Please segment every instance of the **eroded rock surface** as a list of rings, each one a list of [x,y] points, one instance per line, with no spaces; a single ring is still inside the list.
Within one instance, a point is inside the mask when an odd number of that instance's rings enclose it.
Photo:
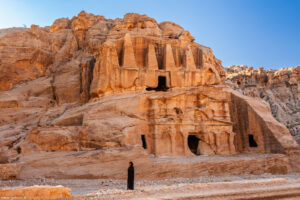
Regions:
[[[273,118],[269,107],[262,102],[239,94],[225,86],[225,73],[220,61],[214,56],[210,48],[195,43],[190,33],[178,25],[171,22],[158,23],[148,16],[131,13],[127,14],[121,19],[106,19],[102,16],[90,14],[83,11],[71,19],[63,18],[57,20],[49,27],[39,27],[34,25],[28,29],[10,29],[0,30],[0,160],[4,165],[15,164],[20,170],[16,178],[44,177],[87,178],[124,178],[128,161],[133,161],[140,170],[139,177],[149,178],[174,176],[171,174],[180,170],[180,176],[190,176],[189,168],[194,168],[201,159],[192,164],[186,163],[184,169],[178,170],[171,160],[177,156],[215,156],[234,155],[244,153],[280,153],[286,155],[264,167],[261,173],[266,172],[277,162],[285,163],[285,172],[296,170],[291,154],[295,157],[299,155],[298,146],[286,128]],[[232,163],[239,163],[227,161],[228,173],[234,173]],[[149,176],[144,176],[142,169],[151,169]],[[166,164],[158,157],[171,157]],[[247,166],[246,162],[241,162],[242,168]],[[212,172],[217,172],[219,168],[214,168]],[[164,174],[159,173],[163,167]],[[203,163],[210,168],[211,164]]]
[[[2,199],[30,199],[34,200],[43,199],[67,199],[71,198],[71,189],[63,187],[64,186],[32,186],[30,187],[19,187],[5,188],[1,188],[0,193],[1,200]]]
[[[242,66],[230,66],[227,68],[225,68],[227,78],[226,83],[234,89],[248,96],[261,98],[270,104],[271,111],[273,116],[280,122],[286,126],[294,137],[300,145],[300,66],[296,67],[284,68],[277,70],[265,70],[262,68],[256,70],[250,67],[241,65]]]

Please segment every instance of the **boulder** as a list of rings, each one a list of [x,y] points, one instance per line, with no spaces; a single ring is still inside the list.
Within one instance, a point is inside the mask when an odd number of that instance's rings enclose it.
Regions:
[[[33,199],[31,200],[38,199],[67,199],[71,197],[71,189],[63,187],[64,186],[32,186],[30,187],[20,187],[6,188],[2,188],[0,191],[0,197],[4,199],[10,198],[11,199]]]

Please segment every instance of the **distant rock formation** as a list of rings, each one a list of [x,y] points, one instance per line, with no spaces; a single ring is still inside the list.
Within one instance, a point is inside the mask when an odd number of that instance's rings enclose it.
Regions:
[[[282,123],[288,128],[290,132],[298,142],[300,145],[300,66],[296,67],[284,68],[277,70],[265,70],[262,68],[256,69],[243,65],[239,65],[235,66],[230,66],[225,68],[226,72],[226,84],[245,95],[253,97],[258,97],[264,100],[269,103],[271,108],[272,114],[278,121]]]
[[[63,178],[125,178],[128,161],[135,161],[137,178],[159,178],[189,176],[220,173],[235,174],[250,173],[256,171],[260,173],[275,171],[285,172],[297,170],[298,145],[285,127],[272,117],[269,106],[263,101],[244,96],[225,85],[225,72],[219,60],[215,58],[210,48],[195,43],[190,33],[178,25],[171,22],[158,23],[148,16],[131,13],[127,14],[121,19],[110,20],[100,16],[82,12],[70,20],[66,18],[57,19],[50,27],[40,27],[33,25],[29,28],[0,30],[0,153],[1,163],[0,170],[10,172],[10,177],[21,178],[46,177]],[[212,162],[204,163],[197,162],[187,163],[180,170],[174,160],[176,156],[197,156],[232,155],[231,160],[225,159],[221,168],[226,166],[228,170],[220,171],[220,166]],[[233,156],[240,153],[283,154],[277,158],[271,156],[267,165],[262,157],[252,169],[247,166],[256,159],[241,162]],[[203,167],[194,174],[190,170],[201,166]],[[162,157],[169,157],[170,161],[159,160]],[[241,164],[240,168],[233,167]]]

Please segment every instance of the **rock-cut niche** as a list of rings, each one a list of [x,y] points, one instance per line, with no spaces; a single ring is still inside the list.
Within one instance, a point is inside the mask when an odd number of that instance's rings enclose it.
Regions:
[[[253,135],[251,134],[248,135],[249,145],[251,147],[257,147],[258,146],[255,140]]]
[[[189,135],[188,138],[188,146],[192,153],[195,153],[193,154],[198,155],[197,153],[199,141],[199,137],[198,139],[195,135]]]
[[[144,149],[147,149],[147,145],[145,135],[141,135],[142,145]]]

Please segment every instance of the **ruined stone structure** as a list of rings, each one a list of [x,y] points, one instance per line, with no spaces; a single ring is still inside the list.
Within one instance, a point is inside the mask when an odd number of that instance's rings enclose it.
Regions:
[[[229,155],[225,158],[216,157],[228,174],[250,173],[254,171],[265,172],[285,172],[297,170],[298,145],[285,127],[272,117],[269,106],[265,103],[242,95],[225,86],[225,73],[220,61],[214,57],[210,48],[194,43],[194,38],[180,26],[170,22],[158,23],[148,16],[129,13],[122,19],[110,20],[100,16],[82,12],[71,20],[64,18],[56,20],[51,27],[43,27],[33,26],[29,29],[10,29],[0,30],[0,138],[0,149],[2,166],[13,166],[18,171],[14,177],[23,178],[33,177],[98,178],[124,178],[128,161],[133,160],[137,169],[137,177],[148,178],[159,178],[179,176],[197,176],[209,173],[216,174],[220,173],[219,164],[202,162],[200,156]],[[252,157],[244,162],[240,162],[234,155],[241,154],[266,154],[279,153],[283,155],[267,156],[268,164],[261,158]],[[174,162],[178,156],[191,157],[196,155],[200,158],[194,162],[185,161],[180,169]],[[249,168],[249,162],[258,164]],[[159,158],[171,159],[171,162],[166,161]],[[240,168],[232,167],[241,164]],[[191,168],[195,169],[192,174]]]

